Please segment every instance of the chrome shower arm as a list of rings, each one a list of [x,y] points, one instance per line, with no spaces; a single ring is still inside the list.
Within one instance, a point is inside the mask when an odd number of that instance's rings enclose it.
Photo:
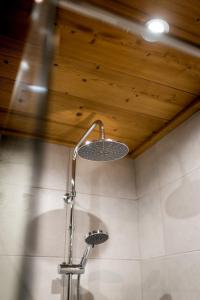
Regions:
[[[73,156],[73,160],[75,160],[77,156],[78,149],[86,139],[91,132],[97,127],[95,126],[99,126],[99,139],[103,139],[105,138],[105,134],[103,122],[100,120],[96,120],[89,128],[79,141],[74,150]]]
[[[72,165],[71,184],[71,193],[66,193],[64,197],[64,201],[67,203],[72,203],[76,195],[75,185],[76,169],[76,161],[78,150],[79,148],[86,139],[89,134],[97,127],[95,126],[99,126],[99,139],[103,139],[105,138],[105,134],[103,122],[100,120],[96,120],[96,121],[92,123],[92,124],[86,132],[79,141],[74,149],[73,154],[72,161]]]

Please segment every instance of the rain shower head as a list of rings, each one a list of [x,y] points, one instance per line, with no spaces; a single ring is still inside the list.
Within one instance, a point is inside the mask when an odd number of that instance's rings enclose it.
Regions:
[[[120,159],[127,155],[129,151],[129,149],[127,145],[123,143],[109,139],[101,139],[89,142],[87,141],[86,143],[79,147],[78,151],[77,151],[79,156],[85,159],[95,161],[111,161]]]
[[[88,245],[92,245],[92,246],[96,245],[101,244],[108,240],[109,236],[108,234],[103,232],[102,230],[97,230],[99,231],[95,231],[89,232],[89,233],[86,237],[85,241]]]

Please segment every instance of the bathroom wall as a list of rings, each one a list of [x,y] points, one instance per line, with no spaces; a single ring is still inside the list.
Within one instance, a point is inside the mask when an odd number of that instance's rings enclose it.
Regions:
[[[75,257],[81,258],[84,247],[84,235],[89,231],[100,228],[108,232],[110,237],[106,243],[98,246],[94,249],[85,275],[82,279],[82,291],[83,299],[111,300],[137,300],[141,299],[140,264],[139,260],[138,233],[137,204],[135,186],[134,161],[129,159],[124,159],[119,161],[102,163],[96,162],[89,162],[79,158],[77,165],[77,197],[75,247]]]
[[[135,160],[136,175],[136,184],[138,197],[139,229],[139,236],[141,256],[142,296],[142,300],[195,300],[200,299],[200,199],[200,113],[197,113],[191,118],[156,144]]]
[[[96,163],[78,159],[77,166],[77,193],[75,219],[75,234],[74,261],[79,261],[85,247],[84,236],[88,231],[100,228],[109,232],[110,239],[105,243],[96,247],[91,254],[85,274],[82,278],[81,285],[82,300],[189,300],[197,300],[200,296],[200,199],[200,114],[198,113],[135,160],[126,159],[116,162]],[[0,262],[1,269],[0,288],[0,299],[11,300],[46,300],[63,300],[66,296],[67,283],[57,273],[57,265],[65,259],[68,251],[68,211],[62,200],[63,195],[69,186],[72,150],[63,146],[45,143],[34,144],[32,140],[4,136],[0,144]]]
[[[65,226],[66,214],[62,198],[66,188],[67,176],[67,170],[69,158],[69,150],[65,147],[51,144],[35,143],[31,140],[8,137],[4,137],[0,144],[0,244],[0,266],[1,270],[0,283],[0,299],[11,300],[32,300],[51,299],[60,300],[63,292],[63,283],[60,279],[56,271],[57,264],[64,260],[65,234]]]
[[[66,299],[66,283],[57,272],[57,265],[63,261],[67,253],[68,245],[68,216],[69,212],[63,202],[62,197],[69,185],[69,174],[71,150],[63,146],[42,143],[34,144],[32,140],[10,137],[3,137],[0,146],[0,263],[1,268],[0,287],[0,299],[9,300],[57,300]],[[138,221],[135,183],[134,164],[133,160],[125,159],[117,162],[101,163],[92,163],[79,159],[77,163],[77,194],[75,218],[75,237],[74,260],[79,261],[85,247],[84,236],[88,231],[100,228],[109,232],[110,238],[106,243],[95,248],[88,263],[86,274],[82,276],[81,287],[82,300],[123,300],[141,300],[141,281],[138,240]]]

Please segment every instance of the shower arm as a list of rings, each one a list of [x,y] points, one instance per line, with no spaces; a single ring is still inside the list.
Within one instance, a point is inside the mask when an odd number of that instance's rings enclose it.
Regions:
[[[76,160],[79,147],[80,147],[93,130],[98,126],[99,126],[99,139],[105,139],[105,132],[103,123],[101,120],[97,120],[92,123],[92,124],[79,141],[74,149],[72,161],[72,177],[71,181],[72,193],[72,197],[74,194],[74,196],[76,195],[75,186],[76,167]]]
[[[79,141],[75,147],[73,152],[72,163],[72,167],[71,186],[71,193],[67,193],[64,197],[65,202],[70,203],[73,201],[76,195],[75,185],[76,169],[76,160],[79,147],[80,147],[92,131],[98,126],[99,126],[99,139],[105,139],[105,132],[103,122],[100,120],[96,120],[96,121],[92,123],[92,124],[86,132]]]
[[[105,132],[103,122],[100,120],[96,120],[90,127],[82,137],[79,141],[74,150],[73,156],[73,160],[75,160],[77,156],[77,153],[79,148],[86,139],[91,132],[97,127],[95,126],[99,126],[99,139],[105,139]]]
[[[99,139],[105,139],[105,134],[104,125],[102,121],[101,120],[97,120],[92,123],[92,124],[79,141],[75,147],[73,152],[72,163],[72,167],[71,186],[71,191],[70,193],[68,192],[65,194],[63,198],[66,203],[68,204],[72,203],[76,195],[75,185],[76,169],[76,160],[79,147],[80,147],[92,131],[98,126],[99,126]]]

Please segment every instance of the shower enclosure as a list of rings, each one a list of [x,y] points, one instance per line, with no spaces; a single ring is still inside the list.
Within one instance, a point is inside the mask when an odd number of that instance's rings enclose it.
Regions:
[[[75,183],[76,175],[76,161],[78,154],[81,158],[93,161],[111,161],[120,159],[127,155],[129,151],[128,147],[123,143],[109,139],[106,139],[105,136],[104,126],[101,120],[96,120],[85,133],[76,146],[73,153],[72,164],[71,192],[66,193],[64,196],[64,200],[66,204],[70,206],[70,214],[69,237],[69,249],[68,262],[62,262],[58,267],[58,273],[64,275],[68,276],[67,300],[72,300],[72,276],[77,274],[77,300],[81,299],[80,298],[80,277],[85,271],[86,266],[90,251],[94,246],[105,242],[109,238],[108,234],[99,229],[89,232],[85,239],[87,245],[85,251],[81,260],[80,264],[73,264],[73,252],[74,230],[74,209],[76,193]],[[99,139],[91,142],[88,141],[84,142],[89,135],[97,126],[99,127]]]

